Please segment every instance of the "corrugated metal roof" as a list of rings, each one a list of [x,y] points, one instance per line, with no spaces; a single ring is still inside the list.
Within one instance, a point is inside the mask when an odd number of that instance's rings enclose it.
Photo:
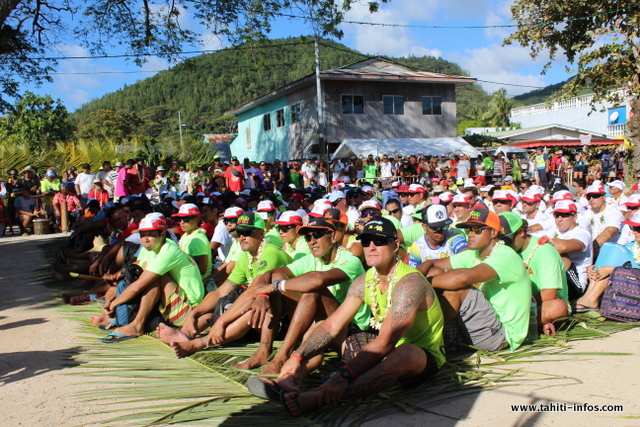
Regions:
[[[233,134],[204,134],[203,137],[207,139],[209,143],[225,142],[229,141],[233,138]]]

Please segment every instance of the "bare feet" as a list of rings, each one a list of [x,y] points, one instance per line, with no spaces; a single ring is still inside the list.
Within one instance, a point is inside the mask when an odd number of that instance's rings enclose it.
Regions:
[[[318,408],[318,399],[317,392],[313,391],[303,393],[295,392],[290,392],[283,395],[285,409],[294,417],[301,416],[305,412]]]
[[[271,362],[269,362],[266,366],[260,373],[262,375],[278,375],[280,372],[285,362],[285,361],[278,360],[274,358]]]
[[[181,358],[187,357],[197,352],[206,348],[206,337],[204,338],[198,338],[193,340],[181,342],[171,342],[170,344],[174,351],[176,357]]]
[[[72,279],[70,275],[69,274],[65,272],[61,272],[56,269],[56,265],[54,263],[54,265],[51,269],[51,275],[54,280],[59,281],[67,281]]]
[[[95,326],[103,326],[108,324],[112,319],[108,315],[104,314],[97,316],[91,316],[90,319],[91,323]]]
[[[555,335],[556,332],[554,324],[550,322],[543,325],[543,331],[544,335]]]
[[[267,363],[270,352],[262,351],[260,349],[254,353],[250,358],[245,361],[241,363],[236,364],[234,367],[238,369],[253,369],[257,367],[262,366]]]
[[[156,329],[156,334],[159,340],[165,343],[178,342],[182,342],[189,341],[189,338],[183,333],[174,329],[163,323],[160,323]]]
[[[287,376],[285,377],[279,378],[274,381],[284,390],[287,391],[292,391],[299,392],[300,388],[300,385],[294,376]]]
[[[197,327],[197,323],[194,316],[189,316],[181,328],[181,332],[187,339],[191,339],[195,337],[198,333]]]
[[[116,334],[121,334],[127,336],[127,337],[132,336],[139,336],[143,335],[144,332],[142,328],[138,329],[135,325],[131,324],[121,326],[113,330],[112,332]]]

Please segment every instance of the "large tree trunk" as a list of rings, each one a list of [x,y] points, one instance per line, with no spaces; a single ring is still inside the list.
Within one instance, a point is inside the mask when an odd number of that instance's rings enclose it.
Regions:
[[[630,175],[640,171],[640,98],[634,97],[630,99],[629,104],[630,110],[628,114],[627,128],[630,132],[631,137],[631,141],[634,145],[631,166]]]

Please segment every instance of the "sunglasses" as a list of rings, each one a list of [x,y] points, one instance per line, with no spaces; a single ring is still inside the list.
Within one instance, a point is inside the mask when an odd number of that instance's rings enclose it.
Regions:
[[[405,197],[409,196],[409,193],[399,193],[399,197]]]
[[[523,202],[522,200],[523,204],[527,204],[525,205],[531,206],[537,203],[538,203],[538,201],[528,202],[523,200]]]
[[[441,227],[436,227],[438,228],[430,227],[429,227],[432,231],[433,232],[437,234],[444,234],[449,228],[449,226],[443,226]]]
[[[266,166],[266,164],[260,164],[260,166]]]
[[[640,207],[640,206],[631,206],[627,205],[627,210],[634,211],[639,209]]]
[[[505,200],[494,200],[493,203],[495,205],[509,204],[512,202]]]
[[[356,198],[360,195],[356,193],[350,193],[352,194],[348,194],[347,197],[350,198]]]
[[[365,217],[368,216],[374,216],[378,215],[378,211],[373,209],[369,210],[365,210],[361,212],[361,216]]]
[[[401,212],[401,208],[398,208],[394,210],[390,210],[387,212],[391,215],[393,215],[397,213]]]
[[[475,227],[469,227],[468,229],[469,233],[473,233],[477,235],[482,233],[485,230],[489,229],[489,227],[483,226],[477,226]]]
[[[236,229],[235,232],[240,236],[244,237],[248,237],[256,230],[254,229],[244,230]]]
[[[554,212],[553,214],[554,218],[560,218],[558,217],[567,218],[571,217],[575,214],[570,212],[563,213],[565,212]]]
[[[362,247],[368,248],[371,244],[372,243],[377,247],[385,246],[389,243],[389,239],[386,237],[362,237],[361,240]]]
[[[604,194],[589,194],[587,195],[586,196],[587,200],[595,199],[600,198],[604,196]]]
[[[227,218],[223,219],[224,224],[236,224],[237,222],[237,218]]]
[[[630,226],[630,227],[633,232],[637,232],[640,233],[640,226]]]
[[[292,229],[296,228],[296,225],[277,225],[276,227],[279,232],[285,233],[291,230]]]
[[[184,216],[186,217],[181,217],[177,220],[180,222],[189,222],[193,219],[197,217],[194,216]]]
[[[321,230],[316,230],[307,234],[304,235],[305,241],[310,242],[312,238],[316,240],[320,239],[325,236],[333,232],[331,230],[323,229],[319,229]]]

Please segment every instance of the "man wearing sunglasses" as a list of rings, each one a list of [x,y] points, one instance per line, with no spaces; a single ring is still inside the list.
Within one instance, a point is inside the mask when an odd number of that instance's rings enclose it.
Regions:
[[[499,214],[506,211],[510,211],[515,207],[514,198],[505,190],[499,190],[494,192],[492,200],[493,207],[496,214]]]
[[[277,221],[274,222],[275,228],[278,232],[281,240],[283,243],[283,249],[294,261],[310,253],[309,247],[305,239],[297,233],[297,228],[303,225],[303,218],[295,211],[290,210],[282,213]]]
[[[405,261],[408,265],[415,268],[423,262],[430,259],[436,259],[448,257],[467,249],[467,244],[465,235],[460,231],[449,228],[453,221],[447,216],[447,212],[445,207],[441,205],[431,205],[422,210],[422,227],[425,234],[418,239],[409,247]]]
[[[431,278],[433,287],[444,291],[440,296],[446,321],[451,322],[453,327],[459,327],[464,340],[476,347],[489,351],[493,351],[508,347],[513,350],[519,347],[527,335],[529,323],[529,312],[531,301],[531,284],[521,258],[501,240],[501,224],[498,215],[486,209],[478,209],[471,212],[469,220],[465,223],[459,224],[457,228],[466,228],[468,237],[468,250],[449,257],[425,261],[418,268],[426,277]]]
[[[265,224],[265,239],[269,240],[272,243],[281,248],[282,248],[283,244],[278,231],[274,226],[274,222],[276,219],[276,207],[274,203],[270,200],[263,200],[258,203],[256,210],[259,216],[264,220]]]
[[[577,224],[577,213],[578,209],[576,205],[573,201],[563,200],[556,203],[552,212],[555,220],[556,228],[550,231],[551,242],[563,259],[565,269],[567,276],[567,282],[569,293],[569,299],[573,300],[582,295],[588,283],[587,270],[588,266],[593,264],[593,248],[591,233]]]
[[[205,230],[199,228],[200,216],[200,211],[196,205],[191,203],[184,203],[180,208],[178,213],[174,215],[183,233],[179,242],[179,248],[194,260],[198,268],[203,279],[207,278],[211,274],[212,266],[211,250],[209,240],[207,239]]]
[[[298,232],[310,247],[311,253],[285,266],[268,272],[258,279],[251,293],[255,298],[251,306],[252,324],[260,324],[270,315],[271,307],[270,300],[281,297],[291,319],[291,323],[282,345],[268,366],[263,370],[262,374],[278,374],[283,365],[289,358],[295,346],[309,329],[313,322],[322,320],[336,311],[345,298],[353,280],[365,272],[359,259],[340,247],[338,241],[339,237],[334,223],[326,218],[314,218],[306,225],[299,228]],[[354,326],[360,330],[368,328],[369,313],[366,307],[362,307],[354,318]],[[254,382],[250,389],[260,395],[264,395],[259,390],[269,386],[264,383]],[[271,295],[270,299],[257,297],[262,294]]]
[[[606,242],[610,241],[615,243],[617,241],[624,217],[617,206],[608,205],[607,202],[604,187],[600,183],[590,185],[586,191],[586,198],[591,209],[584,214],[590,222],[594,244],[594,250],[596,257],[600,247]]]
[[[214,291],[207,294],[203,301],[195,308],[190,320],[192,330],[173,331],[159,330],[159,336],[162,341],[170,343],[177,357],[182,358],[201,350],[209,346],[234,341],[244,336],[251,328],[249,321],[252,315],[241,310],[233,310],[236,301],[258,276],[270,270],[290,263],[291,259],[282,249],[264,239],[265,222],[256,212],[243,212],[238,218],[234,230],[239,236],[240,246],[244,252],[236,263],[235,267],[225,282]],[[279,313],[274,313],[274,317],[255,327],[261,335],[259,349],[251,359],[235,366],[241,369],[249,369],[266,363],[278,325]],[[190,339],[209,326],[212,326],[209,334],[202,338]]]
[[[527,190],[520,199],[521,203],[521,217],[526,220],[529,227],[539,224],[539,229],[532,232],[533,235],[539,237],[544,234],[544,230],[542,229],[546,223],[552,219],[545,213],[539,209],[542,196],[533,190]]]
[[[355,228],[356,223],[360,216],[358,209],[362,201],[363,192],[357,187],[353,187],[347,191],[346,195],[346,199],[347,207],[346,213],[349,220],[349,225]]]
[[[354,281],[345,300],[336,311],[323,322],[317,323],[300,346],[285,363],[275,383],[276,387],[290,392],[282,394],[282,401],[287,411],[294,416],[299,416],[305,411],[328,405],[334,405],[345,399],[353,399],[381,392],[396,384],[412,384],[425,382],[438,372],[445,359],[442,350],[443,317],[439,302],[432,288],[422,275],[396,258],[399,245],[393,223],[383,218],[377,217],[369,221],[359,237],[363,245],[367,262],[372,268]],[[298,393],[302,380],[322,363],[324,351],[329,347],[336,349],[341,353],[344,365],[319,387],[304,393]],[[348,326],[360,310],[364,303],[376,316],[370,320],[371,327],[368,332],[361,332],[348,336]]]

